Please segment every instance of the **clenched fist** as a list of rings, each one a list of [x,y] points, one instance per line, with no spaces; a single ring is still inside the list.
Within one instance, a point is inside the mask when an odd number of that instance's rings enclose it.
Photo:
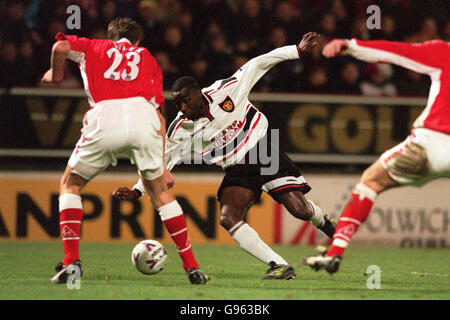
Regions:
[[[324,46],[322,53],[325,57],[330,58],[334,57],[340,54],[348,47],[348,43],[347,40],[343,39],[334,39]]]
[[[113,191],[112,195],[117,198],[121,200],[134,200],[138,198],[138,194],[132,190],[126,187],[118,187]]]

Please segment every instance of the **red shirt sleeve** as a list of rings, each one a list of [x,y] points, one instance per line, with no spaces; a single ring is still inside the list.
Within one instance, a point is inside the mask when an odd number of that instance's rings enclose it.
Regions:
[[[450,52],[450,45],[444,41],[438,40],[429,41],[421,43],[411,43],[387,41],[382,40],[366,41],[355,39],[358,46],[380,50],[398,55],[431,67],[442,68],[447,65]],[[386,61],[385,62],[394,63],[397,61]]]
[[[91,40],[87,38],[80,38],[76,36],[70,35],[65,35],[64,33],[60,32],[55,36],[55,40],[60,41],[65,40],[69,42],[72,51],[86,52],[89,46]]]

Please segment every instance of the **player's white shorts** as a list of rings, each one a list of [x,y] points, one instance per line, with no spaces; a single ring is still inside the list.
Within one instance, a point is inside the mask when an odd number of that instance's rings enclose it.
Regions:
[[[73,168],[72,172],[77,174],[89,181],[111,165],[115,166],[117,162],[117,156],[122,153],[128,156],[131,162],[135,164],[141,176],[148,180],[154,179],[162,175],[164,170],[163,159],[163,139],[157,133],[160,129],[160,121],[154,106],[141,97],[110,100],[100,102],[92,109],[87,112],[83,121],[82,134],[68,162],[69,166]]]
[[[383,166],[393,180],[401,184],[409,184],[422,185],[429,181],[439,177],[450,177],[450,135],[424,128],[415,128],[407,138],[403,142],[387,151],[381,155],[381,162]]]

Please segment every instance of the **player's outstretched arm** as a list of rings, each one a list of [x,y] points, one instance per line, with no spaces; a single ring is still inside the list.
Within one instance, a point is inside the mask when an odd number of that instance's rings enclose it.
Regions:
[[[346,40],[342,39],[335,39],[329,43],[324,47],[322,52],[324,56],[330,58],[343,53],[349,54],[355,58],[366,62],[373,63],[381,62],[394,64],[416,72],[430,75],[434,74],[439,75],[434,71],[444,68],[447,64],[450,45],[443,41],[439,40],[429,41],[421,43],[411,43],[381,40],[372,40],[364,41],[357,39]]]
[[[320,35],[314,32],[310,32],[305,34],[299,44],[280,47],[269,52],[256,57],[250,60],[236,72],[233,76],[239,80],[239,84],[237,87],[241,96],[246,96],[259,79],[269,70],[282,61],[299,59],[303,55],[311,51],[318,43]]]
[[[63,79],[64,72],[64,68],[65,60],[71,49],[69,42],[65,40],[61,40],[63,41],[58,41],[54,44],[52,48],[51,59],[50,63],[51,67],[44,75],[41,82],[48,83],[57,83]]]
[[[145,188],[141,179],[139,179],[135,186],[131,189],[127,187],[119,187],[114,190],[112,194],[115,197],[121,200],[135,200],[139,198],[145,193],[146,193]],[[164,174],[165,179],[168,189],[172,188],[174,184],[175,180],[174,176],[169,171],[165,169]]]

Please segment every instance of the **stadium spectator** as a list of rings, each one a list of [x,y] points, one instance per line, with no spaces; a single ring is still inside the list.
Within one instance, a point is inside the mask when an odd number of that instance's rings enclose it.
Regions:
[[[112,20],[116,17],[117,8],[116,7],[116,1],[110,0],[106,0],[108,1],[103,1],[100,5],[99,11],[99,15],[96,19],[97,23],[99,24],[106,30],[109,23]]]
[[[36,64],[33,60],[35,50],[31,40],[24,40],[20,45],[19,49],[18,68],[16,71],[22,79],[20,82],[20,86],[34,86],[37,82],[40,75],[38,71],[38,68]]]
[[[382,65],[378,64],[366,64],[365,71],[366,79],[361,82],[360,88],[362,95],[375,96],[397,96],[397,90],[394,84],[389,79],[393,72],[388,71],[383,73]]]
[[[442,39],[445,41],[450,42],[450,18],[444,25],[442,29]]]
[[[403,70],[403,74],[396,83],[396,86],[398,90],[399,95],[408,96],[427,96],[429,89],[430,83],[429,79],[425,76],[419,73],[415,72],[411,70]]]
[[[331,39],[337,36],[336,19],[336,18],[333,14],[328,12],[324,14],[320,17],[319,28],[320,33],[325,42],[327,42]]]
[[[352,39],[353,37],[357,38],[366,40],[370,38],[370,33],[368,29],[367,28],[366,22],[366,18],[356,18],[353,22],[350,30],[349,35]]]
[[[148,48],[151,52],[157,50],[161,43],[160,37],[162,37],[164,30],[164,25],[157,20],[157,6],[156,1],[144,0],[139,3],[137,10],[137,21],[143,26],[144,32],[144,38],[142,44],[144,47]]]
[[[188,73],[194,76],[198,79],[199,84],[203,86],[207,86],[211,84],[213,80],[214,79],[210,77],[208,61],[207,60],[202,54],[195,54],[190,65],[190,69]]]
[[[299,33],[304,33],[309,31],[301,20],[298,15],[298,13],[291,2],[286,0],[281,1],[277,1],[275,5],[275,15],[270,21],[272,28],[276,26],[283,28],[287,34],[287,39],[289,43],[295,43],[296,40]]]
[[[411,36],[407,38],[408,42],[422,42],[436,39],[440,39],[440,36],[438,32],[438,27],[436,22],[434,18],[430,17],[426,17],[422,22],[421,27],[418,33],[416,33]]]
[[[11,41],[17,45],[25,39],[29,32],[29,29],[26,25],[24,19],[24,4],[19,1],[10,1],[6,9],[6,15],[0,19],[0,31],[3,36],[5,41]]]
[[[232,8],[229,4],[229,1],[203,0],[184,0],[185,7],[189,8],[193,16],[193,29],[197,39],[202,38],[202,35],[211,23],[213,21],[220,25],[223,30],[222,31],[226,36],[226,37],[234,42],[240,35],[235,33],[235,25],[240,22],[237,19],[237,14],[238,10],[234,13]],[[239,1],[240,4],[243,1]]]
[[[175,80],[181,76],[176,66],[171,62],[169,57],[166,52],[162,51],[160,51],[154,54],[155,58],[159,65],[163,74],[163,89],[166,90],[170,90]]]
[[[244,65],[248,60],[248,56],[247,56],[243,54],[235,54],[232,58],[232,73],[236,72],[236,71]]]
[[[332,91],[336,93],[343,94],[361,94],[360,87],[360,71],[357,64],[352,61],[347,61],[342,67],[338,80],[333,83]]]
[[[208,64],[211,67],[209,71],[210,73],[210,77],[217,79],[218,78],[224,78],[231,73],[230,67],[231,65],[231,55],[230,50],[227,44],[225,36],[220,34],[210,39],[208,44],[208,48],[205,54],[207,58]]]
[[[197,42],[197,36],[195,33],[193,22],[193,16],[189,8],[184,8],[180,13],[175,22],[181,29],[182,33],[182,37],[186,42],[191,43],[195,43],[196,40]]]
[[[106,29],[105,29],[100,25],[93,25],[89,37],[92,39],[105,39],[107,38],[107,34]]]
[[[397,31],[395,19],[392,16],[388,15],[382,15],[381,22],[381,29],[377,29],[373,30],[372,39],[381,39],[393,41],[397,41],[401,40],[400,36]]]
[[[264,13],[261,7],[261,3],[256,0],[245,0],[242,2],[242,6],[238,14],[233,30],[234,39],[235,41],[237,37],[241,37],[245,39],[250,42],[250,47],[259,47],[261,43],[265,43],[260,39],[265,39],[267,32],[268,23],[269,19]]]
[[[348,10],[344,5],[342,0],[333,0],[331,5],[330,8],[330,12],[334,15],[336,22],[336,34],[341,36],[345,36],[350,28],[351,24],[351,20],[349,14],[348,15]]]
[[[158,45],[158,51],[160,50],[165,51],[168,55],[172,63],[176,65],[180,72],[184,74],[188,71],[186,68],[192,60],[192,55],[193,51],[192,43],[188,43],[183,41],[181,28],[175,24],[171,24],[166,26],[163,36],[163,41],[159,47]]]
[[[300,84],[302,79],[301,74],[303,71],[303,62],[299,59],[296,60],[288,61],[280,65],[276,68],[272,68],[262,80],[261,78],[261,84],[257,84],[257,88],[268,92],[272,91],[281,92],[294,92],[300,90]],[[268,44],[264,50],[266,52],[270,51],[279,47],[285,46],[289,44],[286,30],[280,26],[276,26],[270,31]]]
[[[18,58],[18,49],[15,43],[11,41],[5,41],[0,51],[0,66],[1,64],[0,73],[0,85],[4,87],[8,87],[21,85],[20,83],[21,79],[17,77],[20,76],[14,71],[19,67]]]
[[[316,67],[311,70],[311,71],[306,78],[305,82],[302,86],[302,91],[305,91],[309,93],[328,93],[329,88],[328,87],[328,81],[329,83],[327,71],[322,67]]]

